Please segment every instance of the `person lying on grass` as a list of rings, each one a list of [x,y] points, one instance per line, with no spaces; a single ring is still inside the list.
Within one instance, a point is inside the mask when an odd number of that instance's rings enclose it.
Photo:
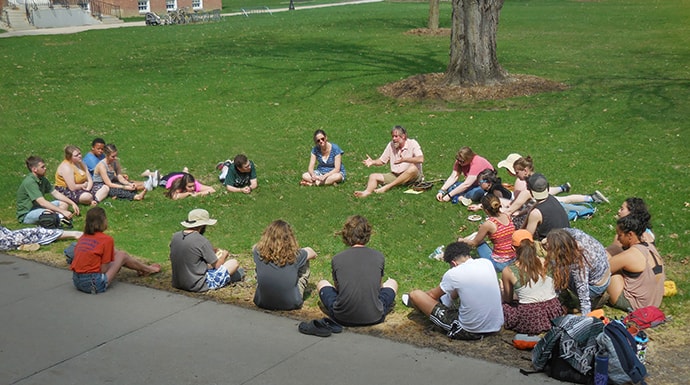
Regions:
[[[74,258],[70,267],[73,272],[73,284],[80,291],[91,294],[95,294],[105,292],[115,278],[122,266],[136,271],[141,276],[146,276],[160,272],[161,268],[159,264],[146,265],[132,257],[124,251],[115,249],[114,244],[114,239],[103,232],[108,228],[108,223],[105,210],[100,207],[92,207],[86,214],[84,233],[78,240],[74,250]]]
[[[160,183],[165,185],[166,191],[165,196],[174,200],[182,199],[188,197],[193,197],[209,195],[215,192],[215,190],[212,186],[205,185],[196,180],[193,175],[188,173],[187,166],[180,172],[172,172],[162,177]]]
[[[249,194],[258,187],[256,168],[254,162],[248,159],[246,155],[242,154],[237,154],[232,162],[226,161],[222,167],[221,180],[228,192],[240,192],[245,194]]]

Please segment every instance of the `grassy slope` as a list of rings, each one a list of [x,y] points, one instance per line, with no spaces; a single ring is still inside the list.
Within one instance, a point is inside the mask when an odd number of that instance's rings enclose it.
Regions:
[[[108,211],[112,234],[121,248],[156,261],[166,261],[169,237],[192,207],[206,207],[220,222],[208,235],[213,242],[245,257],[269,221],[280,217],[294,224],[300,244],[312,246],[322,255],[312,266],[313,278],[329,277],[329,257],[344,248],[335,234],[348,214],[364,214],[373,221],[376,232],[370,245],[387,254],[387,273],[400,281],[402,291],[434,285],[445,267],[425,258],[437,245],[451,242],[462,225],[474,230],[461,207],[437,204],[430,193],[414,196],[397,191],[363,200],[354,199],[351,192],[362,187],[369,172],[359,161],[367,155],[379,155],[394,124],[404,124],[425,150],[427,180],[447,177],[456,149],[467,144],[495,163],[512,151],[534,156],[537,168],[556,183],[571,182],[577,194],[599,189],[612,199],[592,220],[574,224],[608,244],[613,236],[613,217],[621,200],[633,195],[645,197],[650,206],[660,249],[666,258],[670,278],[679,283],[681,295],[665,301],[664,308],[682,320],[687,301],[688,213],[690,165],[687,112],[690,107],[688,2],[636,1],[595,2],[508,1],[503,8],[499,30],[499,59],[508,72],[538,75],[570,84],[568,92],[457,106],[441,102],[400,102],[381,97],[375,87],[419,73],[442,72],[447,64],[448,38],[407,36],[403,32],[426,24],[427,4],[390,3],[286,13],[250,18],[231,18],[214,24],[94,31],[73,35],[12,38],[0,40],[0,140],[6,144],[1,156],[0,220],[14,229],[14,192],[25,172],[23,161],[30,153],[45,156],[52,174],[60,161],[64,144],[78,144],[86,152],[94,135],[118,145],[123,164],[133,175],[148,167],[169,171],[188,166],[200,180],[215,184],[215,162],[245,151],[258,165],[260,189],[251,196],[221,194],[201,199],[170,202],[158,190],[141,203],[113,202]],[[312,189],[298,187],[299,174],[306,168],[313,130],[321,127],[346,151],[347,183],[336,188]],[[449,4],[442,4],[442,25],[449,25]],[[65,244],[51,246],[57,253]]]

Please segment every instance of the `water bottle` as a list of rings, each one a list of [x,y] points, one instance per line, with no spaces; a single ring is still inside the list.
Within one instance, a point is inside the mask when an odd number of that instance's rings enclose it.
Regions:
[[[606,351],[601,351],[596,354],[595,359],[594,381],[594,385],[607,385],[608,381],[608,368],[609,358]]]
[[[643,364],[645,363],[645,358],[648,340],[648,337],[644,331],[639,331],[635,336],[635,340],[637,344],[637,356],[640,362]]]
[[[443,258],[444,251],[444,247],[443,245],[439,245],[428,257],[429,259],[442,260]]]

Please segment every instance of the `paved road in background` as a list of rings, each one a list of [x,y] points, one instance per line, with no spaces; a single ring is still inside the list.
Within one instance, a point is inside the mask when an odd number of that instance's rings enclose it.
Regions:
[[[51,28],[45,28],[32,30],[12,31],[4,33],[0,33],[0,38],[6,38],[20,36],[49,35],[66,34],[71,34],[91,30],[134,27],[142,27],[146,26],[145,21],[138,21],[136,22],[128,22],[112,24],[97,24],[93,25],[69,27]],[[358,0],[356,1],[349,1],[338,3],[323,4],[303,6],[295,6],[295,11],[320,8],[372,3],[382,2],[384,0]],[[243,16],[242,12],[221,14],[225,17],[236,16]],[[272,13],[290,11],[287,8],[270,9]]]

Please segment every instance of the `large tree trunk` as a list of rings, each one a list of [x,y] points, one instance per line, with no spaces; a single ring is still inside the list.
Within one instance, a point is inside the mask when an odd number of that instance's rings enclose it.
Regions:
[[[478,85],[489,85],[501,82],[508,75],[498,63],[496,48],[496,38],[499,16],[504,0],[453,0],[450,54],[450,60],[444,81],[445,85],[461,85],[465,86]]]
[[[437,30],[439,27],[439,16],[440,0],[429,0],[429,11],[428,28],[432,30]]]

